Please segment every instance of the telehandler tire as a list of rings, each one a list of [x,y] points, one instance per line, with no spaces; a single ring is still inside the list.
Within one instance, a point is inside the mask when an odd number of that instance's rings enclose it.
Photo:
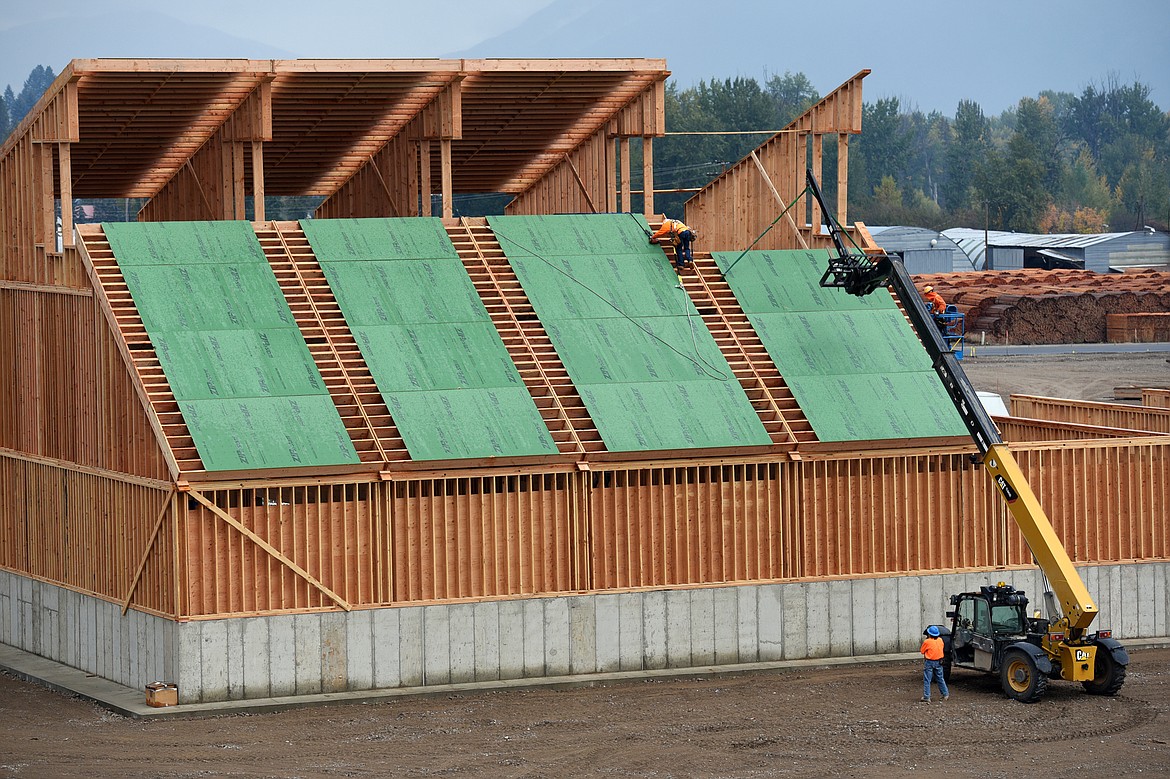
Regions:
[[[1112,654],[1103,647],[1098,647],[1094,669],[1094,680],[1082,682],[1084,688],[1089,694],[1113,696],[1119,692],[1125,681],[1127,669],[1113,658]]]
[[[1038,671],[1034,658],[1025,651],[1018,649],[1010,649],[1005,653],[1000,670],[1001,687],[1007,696],[1023,703],[1035,703],[1045,695],[1048,685],[1048,677]]]

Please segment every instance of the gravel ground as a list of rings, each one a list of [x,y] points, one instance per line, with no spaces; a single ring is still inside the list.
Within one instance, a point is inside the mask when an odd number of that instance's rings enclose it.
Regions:
[[[0,776],[5,777],[500,777],[864,777],[882,779],[926,772],[957,777],[1077,776],[1161,776],[1170,772],[1170,648],[1134,651],[1127,682],[1118,698],[1090,696],[1073,683],[1053,683],[1043,701],[1029,706],[1005,698],[994,677],[956,670],[950,702],[921,704],[921,663],[907,662],[613,684],[563,690],[539,689],[409,698],[190,720],[135,721],[0,674]]]

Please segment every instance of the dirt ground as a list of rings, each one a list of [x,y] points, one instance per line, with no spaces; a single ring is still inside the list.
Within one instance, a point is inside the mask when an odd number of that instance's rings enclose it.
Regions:
[[[1162,776],[1170,772],[1170,648],[1133,651],[1127,683],[1118,698],[1096,697],[1069,683],[1053,683],[1043,701],[1030,706],[1006,699],[991,676],[956,670],[949,702],[921,704],[921,664],[908,662],[659,681],[642,681],[563,690],[535,689],[399,699],[295,709],[277,713],[184,720],[143,721],[119,717],[93,705],[0,675],[0,777],[577,777],[864,777],[882,779],[926,773],[956,777],[1075,776]]]
[[[1009,395],[1015,393],[1084,400],[1113,401],[1115,387],[1170,387],[1170,352],[1144,352],[1140,353],[1081,353],[1019,357],[1013,356],[969,356],[961,362],[964,370],[977,390],[998,393],[1007,405]]]
[[[1118,698],[1090,697],[1077,684],[1053,683],[1045,700],[1029,706],[1007,700],[992,677],[957,670],[950,702],[921,705],[921,664],[910,662],[674,680],[657,680],[558,690],[536,689],[407,698],[200,719],[139,721],[114,715],[96,706],[0,674],[0,777],[440,777],[864,777],[880,779],[926,773],[963,777],[1170,775],[1170,648],[1133,651],[1127,684]],[[963,362],[976,388],[1008,395],[1015,392],[1085,399],[1110,399],[1116,386],[1170,386],[1170,353],[1126,355],[1069,355],[1020,358],[983,356]]]

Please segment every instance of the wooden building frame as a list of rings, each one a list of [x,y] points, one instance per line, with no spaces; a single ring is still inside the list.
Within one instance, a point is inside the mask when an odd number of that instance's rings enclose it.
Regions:
[[[629,145],[640,141],[650,175],[653,138],[664,134],[662,60],[161,61],[77,60],[70,64],[0,152],[0,372],[6,402],[0,413],[0,568],[160,617],[188,620],[732,583],[815,580],[1029,565],[1030,557],[991,484],[970,462],[971,443],[956,439],[874,442],[849,449],[820,442],[707,253],[698,257],[699,273],[682,280],[772,440],[764,451],[671,451],[644,457],[608,452],[485,221],[452,214],[455,192],[512,192],[511,213],[629,210]],[[208,472],[200,461],[100,225],[73,225],[71,203],[78,197],[147,197],[139,220],[251,219],[360,457],[355,466],[258,472]],[[557,444],[557,455],[539,460],[413,462],[358,352],[298,223],[264,220],[264,194],[323,195],[318,218],[426,215],[437,193],[444,225]],[[1016,455],[1078,563],[1170,559],[1170,437],[1068,428],[1048,432],[1040,423],[1021,433]],[[687,215],[712,249],[745,247],[802,188],[805,164],[819,171],[824,134],[838,137],[838,207],[844,219],[848,135],[860,131],[861,72],[689,202]],[[815,245],[824,240],[799,208],[760,247]],[[560,114],[525,109],[558,105]]]
[[[684,221],[699,232],[705,245],[728,251],[748,248],[767,249],[832,247],[828,236],[821,233],[822,218],[815,200],[805,193],[807,170],[811,169],[826,192],[836,192],[836,218],[862,250],[876,246],[863,225],[848,225],[848,192],[849,136],[861,133],[862,109],[862,80],[872,71],[863,69],[700,190],[686,202]],[[835,143],[836,171],[835,182],[825,182],[822,178],[826,138]]]

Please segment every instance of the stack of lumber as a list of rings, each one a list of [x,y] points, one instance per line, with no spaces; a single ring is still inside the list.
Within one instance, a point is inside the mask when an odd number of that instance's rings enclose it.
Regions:
[[[1145,343],[1170,341],[1170,313],[1126,313],[1124,314],[1108,314],[1106,318],[1107,328],[1107,338],[1110,343]]]
[[[1113,314],[1170,314],[1170,272],[1147,271],[1118,274],[1101,274],[1089,271],[1027,269],[1019,270],[918,275],[914,279],[920,290],[929,283],[965,316],[968,338],[984,340],[989,343],[1036,344],[1071,343],[1102,343],[1108,340],[1107,316]],[[1147,327],[1152,335],[1160,331]]]

